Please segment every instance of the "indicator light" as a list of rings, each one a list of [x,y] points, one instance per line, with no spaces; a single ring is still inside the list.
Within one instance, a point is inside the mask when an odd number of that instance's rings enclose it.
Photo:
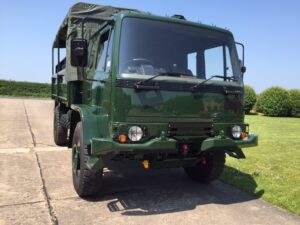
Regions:
[[[247,133],[246,132],[242,132],[241,137],[243,139],[245,139],[247,137]]]
[[[144,160],[143,163],[144,169],[149,169],[150,167],[150,162],[148,160]]]
[[[127,139],[126,135],[122,134],[119,136],[119,142],[124,143],[125,143]]]

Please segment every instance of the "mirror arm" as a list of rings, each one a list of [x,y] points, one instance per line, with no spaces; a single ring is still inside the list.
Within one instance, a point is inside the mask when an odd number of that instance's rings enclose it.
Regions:
[[[235,42],[236,45],[240,45],[242,48],[242,59],[243,65],[244,67],[245,55],[245,48],[243,44],[238,42]]]
[[[245,48],[243,44],[238,42],[235,42],[236,45],[240,45],[242,48],[242,64],[241,71],[242,75],[246,72],[245,61]]]

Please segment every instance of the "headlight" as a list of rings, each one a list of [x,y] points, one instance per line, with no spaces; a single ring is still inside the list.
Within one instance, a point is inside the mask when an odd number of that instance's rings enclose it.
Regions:
[[[242,132],[242,128],[240,126],[236,125],[232,127],[232,134],[233,138],[238,139],[241,137]]]
[[[143,138],[143,133],[142,129],[138,126],[134,126],[130,127],[128,132],[128,136],[130,140],[135,142],[141,140],[142,136]]]

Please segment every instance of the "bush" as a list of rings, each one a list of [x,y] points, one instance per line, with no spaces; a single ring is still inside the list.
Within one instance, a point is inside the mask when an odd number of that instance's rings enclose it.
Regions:
[[[42,97],[49,98],[51,95],[51,84],[43,83],[25,82],[21,82],[5,80],[0,80],[0,97],[1,95],[8,96],[37,97]]]
[[[300,117],[300,90],[298,89],[293,89],[289,91],[290,100],[291,102],[291,106],[290,115],[294,117]]]
[[[249,113],[253,108],[253,107],[255,104],[257,100],[257,98],[255,90],[251,87],[246,85],[245,87],[244,100],[244,110],[246,114],[250,114]]]
[[[287,116],[289,115],[291,106],[289,92],[286,90],[282,88],[278,87],[271,87],[262,92],[258,98],[256,107],[257,111],[263,113],[268,116]]]

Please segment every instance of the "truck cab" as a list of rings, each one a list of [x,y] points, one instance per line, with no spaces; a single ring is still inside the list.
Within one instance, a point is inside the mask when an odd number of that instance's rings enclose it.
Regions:
[[[109,160],[139,160],[145,169],[156,168],[182,167],[190,178],[198,182],[209,182],[218,178],[222,173],[225,162],[225,154],[239,159],[245,157],[241,148],[257,146],[257,135],[249,134],[249,125],[244,123],[243,99],[244,95],[243,76],[245,70],[243,57],[239,60],[236,45],[232,33],[227,30],[188,21],[183,16],[161,17],[136,10],[79,3],[71,7],[57,34],[53,45],[52,70],[52,97],[55,103],[54,114],[54,140],[57,145],[66,146],[72,149],[72,169],[74,189],[82,197],[99,193],[101,189],[103,170]],[[59,59],[62,48],[66,53],[64,59]]]

